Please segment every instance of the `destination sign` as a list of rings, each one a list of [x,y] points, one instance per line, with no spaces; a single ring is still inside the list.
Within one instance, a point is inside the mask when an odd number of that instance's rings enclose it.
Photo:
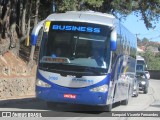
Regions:
[[[69,59],[64,57],[59,57],[53,58],[49,56],[44,56],[40,62],[45,63],[70,63]]]

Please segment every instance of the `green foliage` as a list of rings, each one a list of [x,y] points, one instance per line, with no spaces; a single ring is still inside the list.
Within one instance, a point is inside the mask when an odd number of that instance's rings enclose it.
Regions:
[[[160,70],[160,59],[159,52],[157,55],[153,53],[154,52],[147,50],[149,51],[146,51],[143,55],[143,56],[145,59],[147,63],[149,71],[150,70]]]
[[[120,18],[123,16],[125,17],[129,14],[133,12],[136,16],[141,16],[141,19],[145,21],[144,22],[147,28],[154,28],[156,23],[159,21],[160,13],[160,0],[54,0],[56,4],[56,11],[58,12],[62,12],[75,10],[79,11],[80,10],[90,10],[102,12],[109,13],[111,13]],[[46,2],[49,2],[51,6],[53,0],[46,0]],[[43,0],[42,0],[40,1],[45,1]]]
[[[88,4],[93,6],[94,7],[101,7],[103,3],[103,0],[86,0],[86,1]]]
[[[148,68],[151,70],[160,70],[160,57],[156,58],[155,58],[150,62],[148,64]]]
[[[145,43],[149,42],[149,39],[145,38],[144,39],[143,37],[142,42]]]

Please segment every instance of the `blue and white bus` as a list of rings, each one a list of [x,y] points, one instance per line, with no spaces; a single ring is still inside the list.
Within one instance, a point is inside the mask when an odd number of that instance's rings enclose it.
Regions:
[[[132,80],[134,79],[136,67],[136,49],[137,45],[136,41],[136,37],[132,34],[118,21],[117,21],[113,15],[90,11],[82,11],[78,12],[74,11],[70,11],[70,12],[54,14],[49,15],[46,19],[42,21],[36,26],[34,28],[31,35],[32,39],[32,47],[35,47],[39,31],[42,27],[43,31],[43,34],[41,38],[41,42],[39,56],[38,66],[37,70],[36,89],[36,96],[41,99],[46,101],[48,105],[56,103],[61,103],[78,104],[96,106],[106,106],[107,110],[111,111],[113,103],[118,102],[127,105],[129,99],[132,94],[132,88],[133,84]]]

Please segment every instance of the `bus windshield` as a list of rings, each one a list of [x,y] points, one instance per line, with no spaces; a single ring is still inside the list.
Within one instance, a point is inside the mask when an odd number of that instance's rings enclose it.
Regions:
[[[110,59],[110,33],[111,29],[110,28],[106,26],[88,23],[84,23],[64,22],[51,22],[51,25],[48,33],[47,34],[43,34],[40,52],[39,65],[39,67],[46,68],[48,68],[48,70],[53,69],[79,71],[83,70],[82,71],[86,70],[86,68],[90,71],[97,70],[98,73],[107,73],[108,68]]]

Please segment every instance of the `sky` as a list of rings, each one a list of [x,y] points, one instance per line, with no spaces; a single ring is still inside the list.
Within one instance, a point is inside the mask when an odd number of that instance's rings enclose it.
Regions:
[[[138,38],[143,39],[144,37],[150,39],[152,41],[160,42],[160,22],[156,24],[156,27],[157,28],[148,30],[145,26],[143,20],[140,20],[140,17],[136,17],[135,15],[131,14],[125,19],[127,20],[122,20],[122,23],[128,30],[134,34],[137,34]]]

